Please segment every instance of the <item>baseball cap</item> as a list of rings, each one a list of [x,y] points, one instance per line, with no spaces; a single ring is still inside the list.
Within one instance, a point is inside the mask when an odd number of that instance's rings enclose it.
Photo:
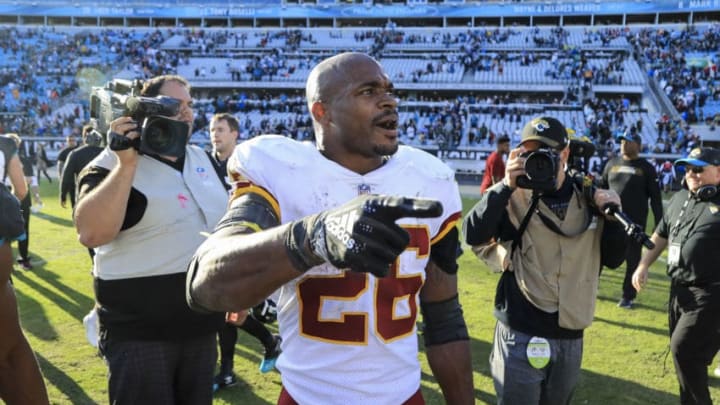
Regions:
[[[636,133],[627,131],[617,137],[619,140],[624,139],[624,140],[634,142],[638,144],[638,145],[642,145],[642,139],[640,135]]]
[[[560,150],[564,148],[568,142],[568,137],[566,127],[556,118],[545,116],[534,118],[526,124],[522,131],[521,138],[521,145],[527,141],[535,140],[555,149]]]
[[[713,165],[714,166],[720,166],[720,150],[710,147],[700,147],[692,149],[687,158],[679,159],[673,163],[678,166],[686,165],[701,166]]]

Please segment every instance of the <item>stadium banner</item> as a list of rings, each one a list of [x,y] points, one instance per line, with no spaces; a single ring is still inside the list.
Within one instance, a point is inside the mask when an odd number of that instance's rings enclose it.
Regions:
[[[251,1],[229,7],[195,7],[179,5],[171,7],[138,7],[122,6],[40,7],[28,5],[0,4],[0,15],[46,16],[158,18],[216,18],[220,17],[233,18],[409,18],[438,17],[490,17],[584,15],[591,14],[606,15],[668,13],[691,11],[715,11],[720,9],[720,0],[662,0],[626,2],[606,2],[598,0],[585,2],[505,3],[495,3],[469,4],[456,0],[449,1],[445,4],[421,4],[413,3],[410,7],[403,5],[344,5],[322,1],[318,6],[296,5],[283,5],[280,0],[266,0],[261,3]]]

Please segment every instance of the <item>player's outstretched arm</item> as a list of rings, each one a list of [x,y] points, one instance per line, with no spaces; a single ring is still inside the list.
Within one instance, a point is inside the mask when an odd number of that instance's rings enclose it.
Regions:
[[[424,337],[428,361],[433,373],[441,388],[447,404],[474,404],[474,391],[470,345],[468,333],[458,299],[457,278],[456,274],[448,274],[439,267],[431,260],[426,268],[427,278],[420,295],[423,318],[425,324]]]
[[[394,260],[407,246],[410,236],[394,222],[401,217],[433,217],[442,214],[442,206],[438,201],[410,198],[366,195],[358,197],[341,206],[318,213],[281,226],[266,217],[269,208],[258,197],[235,200],[213,235],[196,251],[188,272],[187,299],[192,307],[216,311],[232,311],[251,307],[287,282],[318,265],[329,263],[340,269],[372,273],[379,277],[385,276]]]
[[[198,248],[188,270],[186,295],[191,308],[202,309],[213,311],[232,312],[252,307],[285,283],[302,274],[292,264],[285,250],[285,236],[289,229],[289,223],[265,231],[254,233],[249,229],[238,229],[226,228],[216,231]]]

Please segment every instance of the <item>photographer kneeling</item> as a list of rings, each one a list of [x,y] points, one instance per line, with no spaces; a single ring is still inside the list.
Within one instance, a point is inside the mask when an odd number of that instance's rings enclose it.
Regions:
[[[125,108],[118,109],[119,113],[133,116],[112,116],[109,122],[109,146],[87,165],[78,178],[78,199],[73,216],[81,244],[96,250],[93,272],[100,331],[99,347],[109,368],[109,404],[211,404],[216,352],[216,332],[223,323],[223,314],[201,314],[190,310],[185,299],[185,283],[187,264],[196,249],[205,239],[202,233],[212,231],[225,211],[227,193],[208,156],[201,148],[187,144],[193,119],[192,101],[189,83],[180,76],[158,76],[145,83],[138,97],[130,97]],[[137,111],[161,112],[156,116],[145,116]],[[104,105],[100,112],[116,114],[108,106]],[[113,94],[106,99],[123,99],[123,94]],[[153,108],[154,104],[171,107]]]
[[[566,128],[556,118],[540,117],[532,120],[523,128],[521,146],[510,151],[503,182],[490,187],[463,221],[464,240],[473,247],[473,251],[494,270],[502,272],[496,292],[494,312],[497,320],[491,359],[491,370],[499,404],[569,404],[579,375],[583,346],[583,330],[592,323],[600,271],[603,265],[613,268],[623,263],[625,237],[624,230],[617,221],[607,221],[596,207],[604,208],[609,204],[621,205],[619,196],[612,190],[597,190],[581,175],[574,175],[567,165],[571,153]]]

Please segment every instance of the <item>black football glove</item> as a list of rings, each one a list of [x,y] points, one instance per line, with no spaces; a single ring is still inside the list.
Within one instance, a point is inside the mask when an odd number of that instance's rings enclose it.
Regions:
[[[394,222],[398,219],[406,217],[426,218],[441,216],[443,208],[440,202],[435,200],[414,198],[370,195],[362,195],[341,206],[295,221],[291,226],[286,239],[286,246],[291,260],[297,269],[303,271],[327,261],[338,268],[371,273],[378,277],[386,277],[390,266],[409,244],[409,234]]]

